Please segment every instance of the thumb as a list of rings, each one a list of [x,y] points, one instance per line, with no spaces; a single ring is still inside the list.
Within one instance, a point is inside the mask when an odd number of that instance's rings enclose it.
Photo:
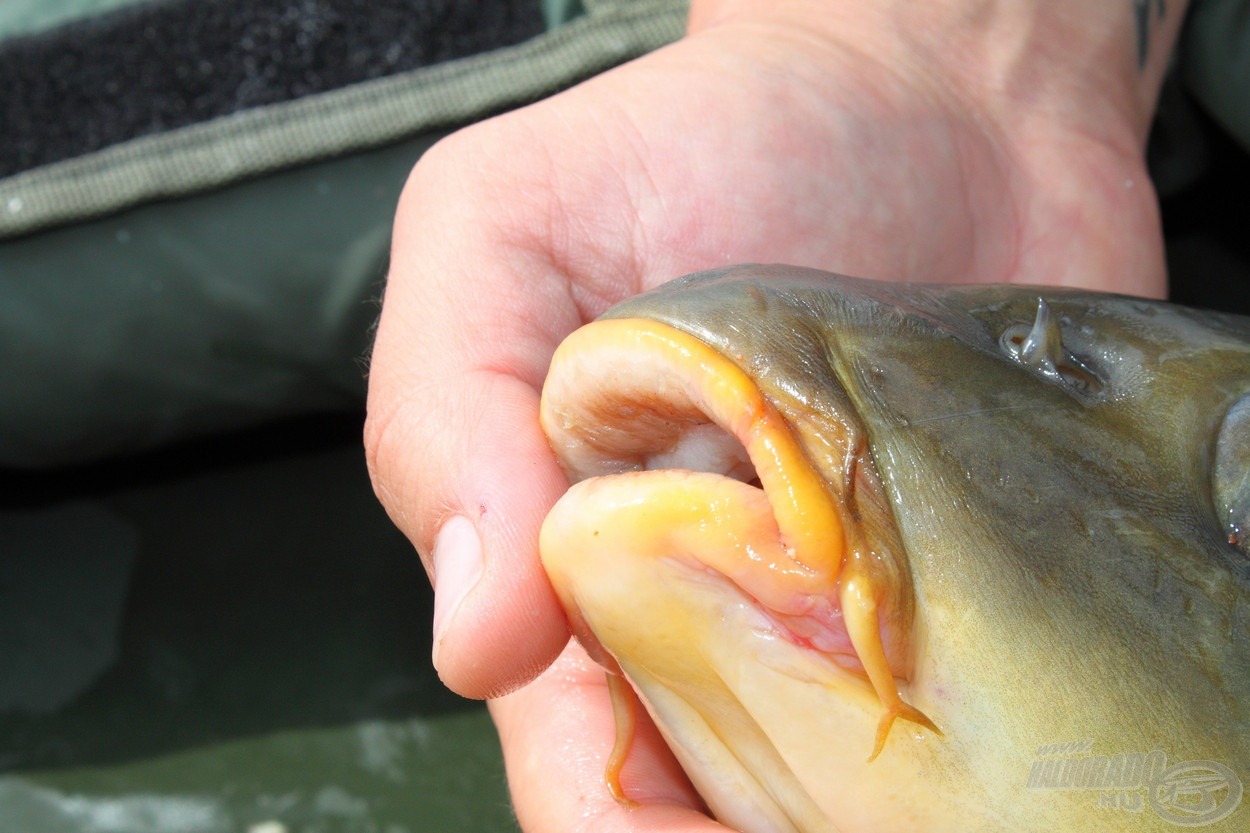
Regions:
[[[541,566],[536,548],[539,529],[547,511],[568,485],[538,427],[536,391],[514,377],[483,371],[462,375],[455,387],[399,408],[384,430],[379,426],[373,435],[375,484],[388,509],[422,555],[435,589],[433,662],[445,684],[462,695],[477,698],[496,696],[525,684],[551,663],[569,637],[565,617]]]
[[[462,206],[473,201],[461,182],[459,208],[429,196],[456,192],[440,181],[422,184],[424,159],[409,185],[397,219],[391,271],[371,362],[365,444],[374,489],[393,520],[415,545],[435,586],[434,662],[446,686],[467,697],[496,697],[528,682],[555,658],[569,637],[565,616],[538,561],[537,540],[543,517],[568,485],[538,424],[538,391],[556,343],[581,322],[576,306],[565,302],[567,280],[542,259],[510,247],[480,214]]]

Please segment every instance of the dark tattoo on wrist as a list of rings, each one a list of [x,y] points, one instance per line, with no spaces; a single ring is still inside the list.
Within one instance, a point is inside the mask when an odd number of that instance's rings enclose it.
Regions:
[[[1149,47],[1150,26],[1153,19],[1157,21],[1165,15],[1166,9],[1165,0],[1133,0],[1134,6],[1138,53],[1138,62],[1139,70],[1144,69]]]

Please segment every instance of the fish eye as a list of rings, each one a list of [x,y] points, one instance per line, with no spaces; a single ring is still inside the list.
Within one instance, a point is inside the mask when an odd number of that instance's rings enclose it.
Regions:
[[[1217,519],[1223,524],[1229,543],[1247,553],[1247,539],[1250,535],[1250,393],[1242,395],[1227,412],[1219,431],[1215,446],[1212,474],[1212,495]]]

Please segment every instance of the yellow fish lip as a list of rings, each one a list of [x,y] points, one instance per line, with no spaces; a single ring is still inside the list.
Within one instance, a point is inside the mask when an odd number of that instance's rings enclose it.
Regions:
[[[540,553],[575,633],[595,658],[613,670],[619,661],[579,595],[583,573],[625,558],[667,558],[724,577],[773,622],[778,633],[798,647],[815,652],[870,684],[883,709],[870,759],[881,752],[893,720],[898,716],[935,730],[932,721],[904,701],[897,682],[910,676],[913,602],[905,555],[870,458],[861,446],[849,455],[840,484],[820,475],[792,429],[753,379],[732,360],[690,334],[644,318],[595,321],[570,336],[554,355],[540,409],[542,425],[574,486],[550,513],[541,533]]]

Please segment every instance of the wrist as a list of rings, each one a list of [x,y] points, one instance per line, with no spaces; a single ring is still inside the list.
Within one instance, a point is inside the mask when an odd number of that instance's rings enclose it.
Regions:
[[[805,44],[874,62],[915,89],[947,98],[1002,125],[1012,121],[1066,128],[1108,144],[1141,154],[1170,56],[1188,0],[1111,0],[1102,4],[1081,0],[935,0],[920,4],[904,0],[692,0],[689,33],[695,35],[716,29],[754,31],[760,35],[804,40]]]

